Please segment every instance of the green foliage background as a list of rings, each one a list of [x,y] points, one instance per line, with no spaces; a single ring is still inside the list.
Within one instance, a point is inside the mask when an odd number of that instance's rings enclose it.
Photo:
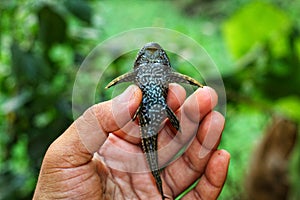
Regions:
[[[0,5],[0,147],[0,199],[31,199],[44,153],[51,142],[61,134],[73,121],[71,104],[73,84],[78,69],[83,60],[96,45],[115,34],[135,28],[150,27],[163,27],[173,29],[190,36],[205,48],[217,65],[225,83],[227,98],[226,126],[220,146],[228,150],[232,157],[227,181],[219,199],[240,199],[243,191],[243,184],[251,153],[273,115],[280,114],[300,122],[300,1],[265,0],[261,1],[241,0],[230,0],[198,1],[194,0],[156,1],[125,1],[43,0],[1,0]],[[290,176],[294,186],[289,199],[300,199],[300,158],[298,141],[290,165]],[[128,70],[133,56],[124,56],[112,63],[106,83],[112,78]],[[111,94],[103,90],[104,85],[99,85],[97,101],[109,100]],[[176,69],[192,76],[193,72],[187,68],[175,65]]]

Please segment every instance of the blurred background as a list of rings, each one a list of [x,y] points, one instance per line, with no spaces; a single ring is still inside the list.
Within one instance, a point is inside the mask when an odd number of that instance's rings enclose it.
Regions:
[[[204,47],[215,62],[223,78],[227,96],[226,125],[220,146],[231,152],[231,161],[227,181],[219,199],[244,199],[248,197],[252,199],[300,199],[300,148],[297,125],[300,121],[300,1],[292,0],[264,0],[260,1],[242,0],[215,0],[129,1],[63,0],[0,0],[0,7],[0,199],[31,199],[44,153],[51,142],[61,134],[73,121],[72,110],[72,91],[76,74],[83,60],[96,45],[115,34],[135,28],[150,27],[163,27],[173,29],[191,37]],[[121,56],[110,65],[106,82],[130,69],[135,57],[135,53]],[[112,95],[104,89],[104,85],[99,85],[97,102],[109,99]],[[174,68],[193,77],[193,73],[188,67],[177,66],[175,61]]]

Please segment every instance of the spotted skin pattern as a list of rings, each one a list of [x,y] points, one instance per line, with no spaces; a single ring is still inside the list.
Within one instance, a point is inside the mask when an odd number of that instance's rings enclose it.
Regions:
[[[173,71],[166,53],[159,44],[152,42],[146,44],[139,52],[134,64],[134,71],[120,76],[110,82],[106,87],[107,88],[122,82],[133,82],[142,90],[142,100],[140,105],[133,117],[134,121],[138,116],[141,133],[142,147],[144,152],[150,169],[155,179],[158,190],[160,192],[162,199],[166,198],[163,193],[162,182],[160,175],[161,171],[158,164],[157,143],[158,133],[162,122],[167,118],[169,119],[173,127],[178,131],[180,131],[179,121],[174,113],[168,106],[166,102],[169,83],[175,82],[178,83],[186,83],[200,87],[204,87],[200,83],[190,77]]]

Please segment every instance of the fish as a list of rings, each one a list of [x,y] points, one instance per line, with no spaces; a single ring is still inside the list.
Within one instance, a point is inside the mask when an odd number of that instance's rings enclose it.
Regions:
[[[194,79],[186,75],[176,72],[171,66],[170,61],[166,52],[157,42],[149,42],[140,49],[134,62],[133,71],[124,74],[112,80],[105,88],[109,88],[117,84],[125,82],[131,82],[138,86],[142,92],[142,100],[132,119],[134,121],[138,118],[140,129],[142,148],[146,158],[148,165],[155,180],[156,186],[163,199],[167,198],[163,192],[162,181],[160,176],[161,170],[158,163],[158,144],[157,140],[161,124],[167,117],[172,125],[177,131],[180,131],[180,124],[175,114],[166,103],[169,85],[171,83],[184,83],[200,87],[204,86]]]

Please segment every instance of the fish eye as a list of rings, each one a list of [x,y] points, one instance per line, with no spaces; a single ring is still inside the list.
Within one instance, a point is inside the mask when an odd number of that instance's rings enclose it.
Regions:
[[[140,56],[140,61],[143,62],[148,62],[148,59],[147,58],[144,54]]]

